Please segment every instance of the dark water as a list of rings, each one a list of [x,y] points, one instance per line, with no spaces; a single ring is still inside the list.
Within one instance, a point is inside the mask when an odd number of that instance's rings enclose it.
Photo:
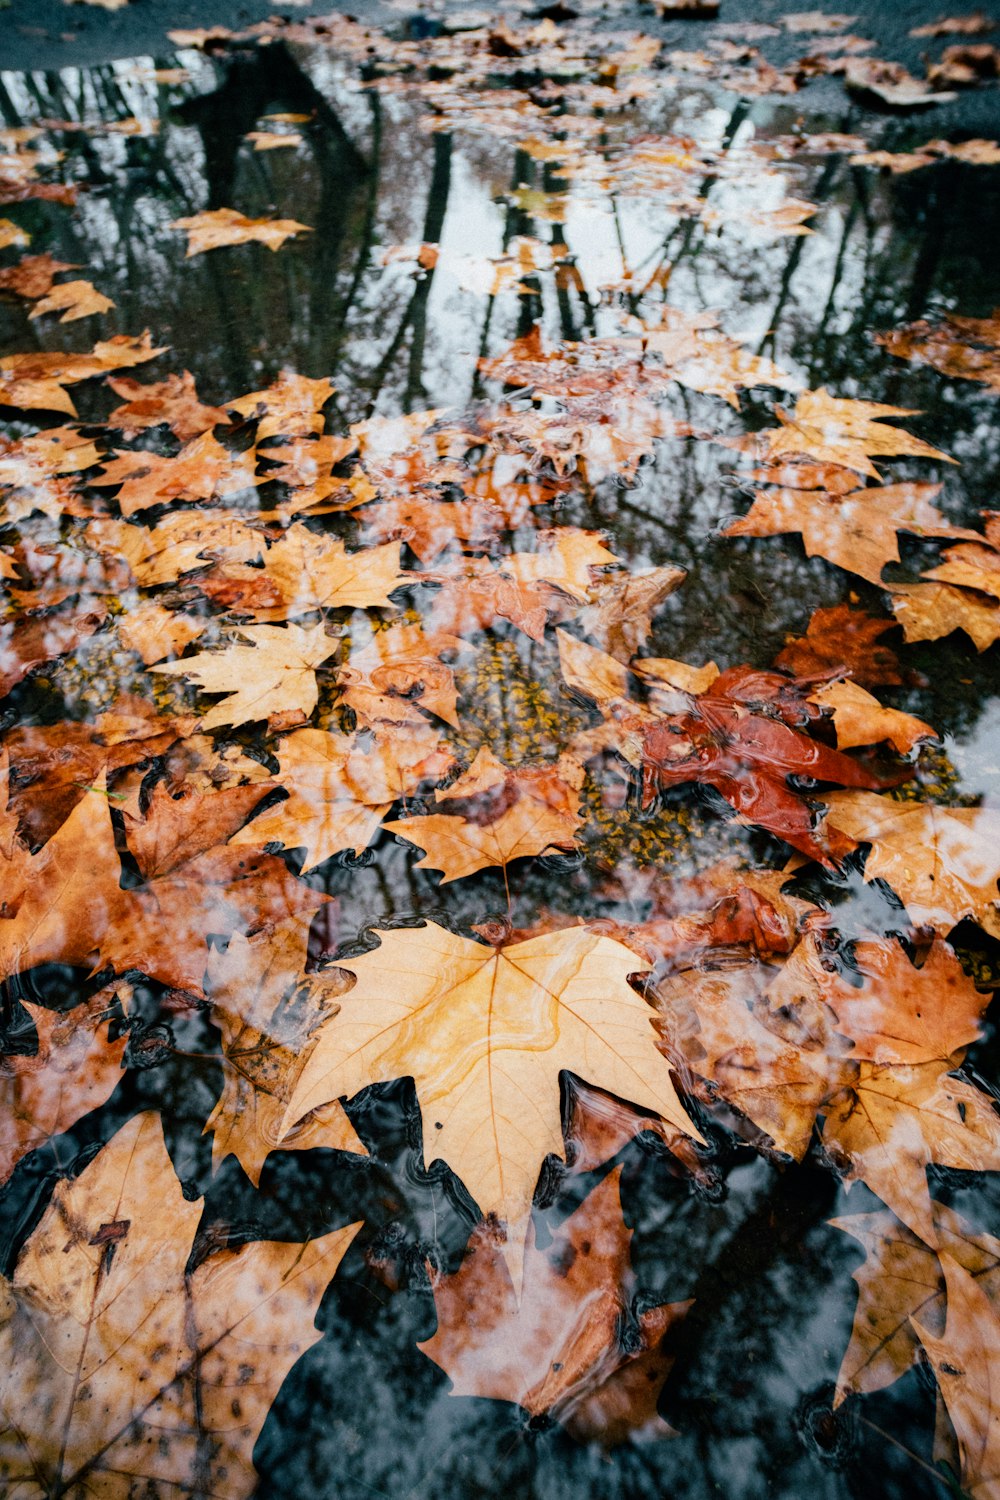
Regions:
[[[850,166],[842,153],[776,164],[776,176],[702,185],[735,215],[718,231],[679,215],[652,192],[577,181],[560,208],[558,169],[531,159],[508,120],[429,134],[424,104],[400,92],[361,90],[355,64],[324,51],[278,46],[215,60],[184,52],[189,81],[157,85],[146,62],[0,79],[3,125],[50,117],[101,124],[133,117],[160,124],[158,134],[54,133],[64,179],[85,185],[75,213],[43,202],[17,206],[33,245],[74,263],[116,302],[99,335],[148,329],[211,404],[262,386],[284,367],[336,383],[331,424],[482,400],[477,358],[498,351],[539,317],[551,338],[583,338],[605,329],[624,273],[671,262],[670,302],[720,312],[720,323],[812,387],[921,410],[907,426],[961,461],[961,468],[892,461],[891,478],[942,478],[944,513],[965,526],[998,501],[1000,454],[996,396],[891,358],[872,343],[871,331],[947,311],[984,317],[998,298],[1000,170],[945,163],[895,179]],[[815,1153],[800,1167],[760,1158],[718,1123],[705,1122],[715,1183],[693,1187],[649,1136],[622,1151],[622,1197],[644,1304],[695,1298],[659,1408],[679,1436],[603,1454],[504,1403],[451,1397],[447,1377],[414,1347],[436,1327],[425,1260],[456,1266],[477,1215],[465,1191],[442,1163],[423,1169],[416,1097],[408,1080],[369,1091],[350,1108],[371,1160],[320,1151],[272,1153],[256,1191],[232,1157],[213,1178],[204,1124],[220,1089],[216,1034],[204,1017],[171,1011],[152,983],[141,986],[123,1081],[107,1105],[22,1163],[4,1194],[2,1216],[8,1269],[62,1172],[74,1172],[138,1109],[161,1109],[173,1162],[189,1196],[205,1195],[204,1242],[305,1238],[362,1218],[363,1228],[320,1307],[321,1342],[293,1367],[254,1453],[263,1496],[374,1497],[693,1497],[938,1497],[948,1490],[932,1466],[935,1390],[924,1370],[833,1414],[830,1400],[852,1321],[858,1248],[826,1220],[879,1206],[860,1184],[849,1196]],[[559,522],[608,529],[615,553],[632,568],[679,563],[690,577],[659,613],[646,653],[695,662],[766,664],[815,609],[855,594],[880,613],[881,592],[803,553],[795,540],[722,541],[718,529],[745,508],[725,447],[670,443],[631,489],[608,482],[568,494]],[[628,915],[607,889],[610,872],[656,863],[679,874],[727,852],[779,859],[779,845],[721,819],[716,802],[685,792],[699,837],[677,839],[670,808],[650,823],[627,808],[598,827],[583,856],[525,861],[511,872],[512,922],[526,926],[545,907],[582,915]],[[335,858],[308,878],[338,899],[320,944],[328,954],[376,924],[434,915],[456,931],[506,909],[502,875],[489,871],[448,886],[415,867],[414,850],[383,833],[362,859]],[[937,726],[961,794],[997,796],[1000,693],[995,648],[978,659],[963,636],[908,649],[911,682],[887,698]],[[510,634],[492,644],[480,676],[461,679],[470,732],[510,755],[559,745],[585,717],[561,695],[550,652]],[[805,107],[801,98],[740,102],[692,79],[607,124],[609,140],[673,131],[732,149],[790,131]],[[137,685],[98,643],[8,701],[8,721],[87,716]],[[187,260],[171,219],[221,205],[292,216],[315,228],[274,255],[255,245]],[[531,293],[483,294],[469,258],[497,255],[520,234],[571,247],[581,280],[567,289],[543,268]],[[676,386],[667,405],[678,418],[734,435],[772,423],[776,392],[745,392],[739,413]],[[0,348],[90,348],[93,324],[27,323],[20,307],[0,302]],[[776,238],[741,221],[740,209],[785,191],[819,206],[808,238]],[[1000,1195],[993,1180],[931,1169],[932,1192],[1000,1234]],[[851,877],[815,879],[810,889],[881,931],[896,920],[888,899]],[[557,1226],[597,1180],[549,1163],[535,1202],[540,1224]],[[809,117],[809,129],[851,129],[901,145],[927,138],[919,122],[889,122],[846,106],[834,117]],[[10,1018],[24,996],[66,1006],[89,988],[80,973],[43,969],[11,984]],[[278,111],[310,114],[299,148],[254,154],[242,137]],[[419,278],[381,252],[421,241],[441,242],[439,268]],[[1000,1078],[992,1028],[968,1059],[987,1088]],[[78,396],[83,418],[104,416],[110,398],[94,383]],[[933,552],[904,537],[902,576],[913,577]],[[983,936],[970,926],[957,944],[992,965]],[[31,429],[8,416],[11,436]]]

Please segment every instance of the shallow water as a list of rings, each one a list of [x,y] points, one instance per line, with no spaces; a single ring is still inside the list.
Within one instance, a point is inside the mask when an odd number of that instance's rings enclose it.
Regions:
[[[100,319],[61,326],[0,300],[0,350],[89,350],[95,338],[147,329],[171,352],[138,379],[189,369],[203,401],[221,405],[289,370],[335,382],[326,429],[433,408],[475,411],[498,394],[477,367],[539,322],[549,342],[612,336],[629,306],[622,285],[647,286],[657,266],[672,269],[642,304],[717,311],[720,324],[809,388],[918,410],[904,425],[961,464],[890,459],[885,479],[941,479],[940,510],[969,528],[995,503],[1000,473],[997,397],[984,387],[892,358],[870,336],[920,317],[992,312],[1000,241],[1000,169],[943,162],[899,178],[850,165],[844,152],[765,162],[754,148],[791,132],[808,105],[801,96],[742,100],[689,76],[601,119],[593,142],[619,163],[610,181],[530,156],[510,100],[431,133],[428,99],[402,88],[364,89],[356,63],[321,46],[279,44],[211,58],[189,49],[156,60],[186,69],[185,82],[156,83],[150,58],[61,74],[0,76],[0,123],[9,127],[49,118],[96,127],[42,136],[43,171],[82,187],[76,210],[31,200],[3,210],[32,235],[31,248],[76,264],[117,306]],[[205,1198],[199,1245],[305,1239],[364,1220],[317,1314],[322,1340],[293,1364],[253,1452],[262,1495],[373,1496],[655,1497],[939,1496],[947,1491],[933,1460],[935,1387],[926,1365],[834,1413],[831,1398],[853,1319],[858,1245],[827,1221],[880,1207],[862,1184],[846,1189],[815,1147],[801,1164],[750,1146],[722,1115],[696,1114],[709,1143],[698,1182],[648,1133],[617,1153],[637,1299],[627,1311],[695,1299],[672,1341],[676,1360],[658,1407],[678,1435],[604,1452],[510,1403],[451,1395],[447,1375],[415,1346],[436,1329],[426,1265],[456,1267],[478,1216],[470,1196],[441,1160],[424,1169],[417,1098],[410,1079],[368,1089],[349,1110],[370,1158],[323,1150],[271,1152],[256,1189],[231,1155],[214,1175],[204,1124],[223,1086],[217,1033],[208,1014],[152,980],[136,978],[123,1078],[107,1102],[21,1161],[4,1193],[4,1245],[9,1272],[62,1174],[75,1174],[138,1110],[157,1109],[185,1196]],[[443,884],[405,841],[380,832],[363,855],[337,854],[303,878],[337,900],[314,923],[315,956],[364,952],[372,929],[429,918],[458,933],[493,917],[529,930],[543,913],[634,922],[647,915],[649,870],[676,881],[726,855],[781,866],[788,850],[767,833],[735,823],[718,795],[686,784],[646,811],[595,770],[579,847]],[[643,656],[766,667],[815,610],[853,597],[881,616],[885,592],[803,552],[796,537],[722,539],[720,528],[747,508],[733,450],[711,440],[663,440],[632,482],[570,480],[554,524],[606,530],[614,555],[632,571],[675,563],[689,575],[656,614]],[[906,681],[878,696],[934,725],[944,747],[921,752],[919,785],[966,805],[998,797],[996,646],[979,657],[963,635],[901,647]],[[462,727],[451,738],[466,763],[483,743],[511,762],[556,756],[594,716],[562,688],[553,647],[500,623],[457,668]],[[123,693],[151,696],[150,674],[105,631],[14,689],[3,706],[5,728],[93,717]],[[682,134],[737,166],[686,184],[725,214],[715,228],[672,206],[659,171],[630,178],[619,158],[631,142]],[[187,259],[173,219],[234,204],[251,217],[275,212],[313,227],[274,253],[253,244]],[[845,933],[899,931],[899,903],[850,863],[842,874],[810,866],[796,888],[831,906]],[[679,421],[721,437],[768,429],[794,398],[761,386],[741,393],[738,410],[674,384],[662,404]],[[8,981],[8,1052],[33,1049],[22,999],[65,1010],[99,987],[82,969],[47,963]],[[1000,1230],[996,1176],[930,1167],[931,1191],[985,1231]],[[549,1158],[534,1199],[542,1245],[607,1171],[576,1172]],[[546,267],[490,296],[487,262],[521,238],[569,250],[572,278]],[[909,145],[927,132],[847,106],[836,117],[807,114],[807,133],[841,129]],[[791,196],[817,205],[808,237],[781,237],[747,222],[746,212]],[[274,113],[306,113],[300,146],[254,154],[243,137]],[[962,1074],[993,1095],[1000,1078],[990,1019]],[[951,939],[977,975],[995,972],[995,944],[968,922]],[[939,556],[937,545],[903,536],[897,577],[911,579]],[[110,397],[97,381],[73,389],[82,421],[103,421]],[[157,680],[157,703],[188,712],[205,705],[193,686]],[[385,251],[430,242],[440,247],[436,267],[420,270]],[[261,724],[224,735],[259,757],[269,753]],[[355,517],[322,516],[318,529],[357,544]],[[17,534],[49,541],[60,525],[36,514]],[[12,439],[34,430],[30,413],[4,415]],[[141,134],[108,134],[111,121],[139,120]],[[533,525],[523,524],[509,545],[530,551]],[[361,613],[341,622],[360,640]],[[429,796],[402,811],[434,811]]]

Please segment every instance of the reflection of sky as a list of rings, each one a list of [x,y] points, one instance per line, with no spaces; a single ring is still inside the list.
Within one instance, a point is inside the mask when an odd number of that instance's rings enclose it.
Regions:
[[[983,699],[978,719],[964,734],[945,737],[945,749],[960,774],[962,792],[983,797],[986,802],[995,806],[1000,802],[1000,697],[990,696]]]
[[[150,327],[173,343],[169,368],[194,370],[203,399],[216,402],[260,386],[283,365],[335,379],[344,422],[415,404],[408,377],[409,340],[377,379],[417,283],[406,264],[381,265],[381,250],[421,241],[435,142],[419,128],[420,105],[405,95],[382,98],[382,141],[367,227],[365,182],[329,175],[313,140],[272,160],[240,145],[225,202],[249,212],[300,216],[316,230],[273,256],[254,247],[184,261],[185,239],[166,225],[208,205],[208,164],[201,131],[170,113],[181,99],[217,88],[222,67],[194,52],[181,55],[192,83],[164,89],[136,75],[134,63],[34,80],[2,75],[19,120],[73,111],[90,120],[131,114],[161,124],[158,138],[65,136],[68,174],[102,173],[74,211],[29,204],[41,248],[79,262],[118,304],[100,334]],[[624,271],[672,265],[668,302],[691,310],[718,309],[720,324],[814,387],[931,410],[912,427],[963,460],[964,469],[946,471],[942,508],[969,523],[997,489],[996,398],[894,361],[872,345],[868,332],[925,310],[912,304],[918,275],[929,275],[926,302],[980,314],[990,309],[979,255],[990,234],[968,172],[964,215],[956,208],[945,227],[953,242],[926,273],[925,211],[934,209],[935,173],[901,185],[870,175],[822,162],[760,165],[710,187],[708,201],[728,214],[720,230],[685,224],[656,191],[608,193],[577,179],[568,186],[565,240],[576,259],[599,335],[619,332],[625,311],[614,290]],[[532,1495],[643,1495],[692,1491],[742,1497],[847,1495],[850,1483],[808,1461],[789,1420],[799,1397],[834,1377],[853,1306],[850,1241],[817,1227],[814,1263],[768,1248],[787,1203],[771,1163],[730,1171],[726,1205],[647,1191],[636,1221],[634,1261],[644,1284],[668,1298],[690,1295],[707,1264],[720,1265],[717,1321],[671,1399],[691,1402],[684,1436],[629,1480],[628,1471],[538,1445]],[[612,530],[614,552],[633,568],[680,562],[690,577],[661,611],[647,651],[693,662],[765,661],[816,607],[842,601],[849,580],[822,560],[804,561],[796,539],[721,543],[716,528],[746,504],[728,478],[734,456],[712,443],[665,442],[633,490],[576,487],[559,519]],[[517,217],[506,198],[518,188],[513,141],[460,132],[454,136],[440,266],[431,280],[416,403],[440,407],[469,399],[479,352],[496,353],[521,329],[523,308],[513,290],[490,300],[463,287],[448,262],[497,256],[508,232],[551,240],[555,225]],[[443,1398],[409,1407],[406,1382],[426,1375],[407,1329],[402,1361],[385,1361],[362,1383],[356,1347],[339,1362],[324,1340],[333,1389],[365,1393],[359,1421],[370,1456],[350,1468],[399,1491],[406,1462],[422,1463],[421,1422],[460,1435],[468,1467],[413,1493],[479,1493],[482,1410]],[[413,912],[468,923],[504,906],[498,872],[443,890],[436,877],[416,870],[412,849],[386,839],[373,854],[329,868],[331,944],[383,915]],[[989,658],[976,662],[963,641],[961,671],[934,671],[903,706],[951,729],[945,743],[966,792],[994,799],[1000,794],[1000,699],[981,690]],[[598,896],[593,871],[552,861],[524,862],[510,873],[511,891],[526,921],[547,905],[589,910]],[[624,134],[673,129],[718,146],[735,116],[699,84],[685,84],[686,93],[640,106]],[[306,60],[312,79],[362,153],[373,151],[372,104],[337,58],[318,51]],[[740,412],[675,388],[667,409],[715,434],[773,423],[774,392],[742,396]],[[734,218],[742,205],[777,207],[786,195],[819,202],[809,237],[773,237]],[[900,913],[856,874],[839,915],[851,929],[893,930]],[[755,102],[734,135],[733,151],[788,128],[801,106]],[[519,635],[505,657],[506,687],[551,676],[551,652]],[[524,727],[513,712],[489,722],[470,676],[463,684],[470,721],[478,710],[495,749],[510,753]],[[31,333],[46,347],[84,347],[94,332],[40,322]],[[563,313],[550,272],[540,274],[543,332],[559,340]],[[706,846],[749,850],[748,831],[710,818]],[[0,318],[4,347],[26,347],[23,311],[4,303]],[[324,1428],[312,1440],[339,1479],[345,1462],[339,1427],[334,1442]],[[421,1168],[408,1158],[406,1181],[422,1211],[438,1213]],[[294,1434],[315,1418],[304,1383],[290,1385]],[[827,1176],[828,1198],[814,1208],[814,1223],[845,1206]],[[935,477],[931,468],[891,464],[886,477]],[[373,1401],[388,1443],[369,1442]],[[874,1206],[854,1189],[847,1212]],[[285,1475],[286,1493],[311,1491]],[[552,702],[570,717],[556,683]],[[655,320],[656,296],[641,311]]]

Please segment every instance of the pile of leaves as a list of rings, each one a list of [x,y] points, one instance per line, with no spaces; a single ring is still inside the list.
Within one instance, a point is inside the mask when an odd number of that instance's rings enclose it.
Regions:
[[[1000,516],[964,528],[937,505],[950,456],[919,437],[919,412],[810,388],[702,310],[672,304],[663,270],[610,303],[592,336],[553,342],[535,325],[479,359],[481,398],[461,408],[372,416],[337,430],[329,378],[286,369],[250,393],[201,392],[151,331],[96,340],[86,352],[27,350],[0,357],[3,619],[1,624],[0,962],[7,993],[0,1176],[16,1186],[41,1159],[58,1165],[4,1284],[1,1473],[12,1494],[251,1493],[254,1445],[289,1369],[319,1338],[316,1310],[363,1225],[350,1223],[302,1243],[227,1234],[174,1170],[170,1120],[138,1108],[94,1151],[58,1147],[98,1120],[129,1072],[205,1061],[145,1018],[144,995],[203,1024],[222,1082],[202,1117],[216,1171],[232,1157],[255,1188],[276,1152],[379,1153],[365,1102],[374,1086],[414,1081],[425,1169],[444,1162],[475,1209],[463,1256],[378,1263],[389,1293],[405,1274],[431,1286],[438,1328],[420,1347],[462,1394],[502,1400],[603,1446],[670,1436],[658,1406],[689,1300],[641,1303],[614,1159],[633,1137],[653,1136],[692,1191],[711,1183],[723,1135],[781,1168],[808,1158],[879,1198],[882,1209],[835,1220],[866,1252],[836,1403],[887,1387],[920,1363],[941,1393],[935,1452],[969,1494],[996,1492],[997,1241],[932,1196],[927,1170],[1000,1171],[1000,1114],[964,1059],[984,1033],[990,993],[966,949],[1000,938],[1000,812],[926,787],[936,728],[892,701],[892,689],[914,684],[911,645],[951,635],[970,664],[1000,638]],[[420,95],[429,132],[506,130],[540,160],[556,159],[575,191],[657,192],[677,210],[717,228],[727,215],[696,188],[810,145],[779,140],[724,154],[679,136],[599,142],[596,113],[665,83],[653,40],[543,22],[403,44],[342,19],[257,29],[364,63],[368,86]],[[648,651],[654,621],[686,577],[669,559],[632,571],[604,529],[566,523],[563,507],[611,480],[624,492],[662,455],[709,441],[725,444],[751,507],[716,539],[799,537],[805,551],[883,594],[881,616],[845,602],[815,611],[772,662],[677,661]],[[14,207],[0,225],[0,292],[64,323],[104,315],[112,301],[47,252],[35,253]],[[889,355],[1000,391],[999,320],[956,315],[879,334]],[[329,876],[376,859],[434,873],[411,919],[342,932]],[[221,207],[176,220],[192,256],[255,241],[276,252],[310,227]],[[520,296],[543,262],[572,281],[569,251],[527,239],[452,270],[489,297]],[[514,751],[476,696],[503,653],[549,704]],[[43,127],[5,136],[1,201],[74,203],[71,190],[48,180]],[[530,871],[578,860],[604,882],[599,906],[524,909]],[[595,1184],[543,1245],[532,1201],[551,1163]],[[699,820],[675,869],[664,837],[654,858],[619,867],[609,852],[624,829],[687,827]],[[852,879],[886,896],[887,923],[842,922],[828,892]],[[762,234],[802,236],[815,206],[792,197],[756,216]],[[719,59],[768,92],[799,84],[733,43]],[[732,437],[747,391],[772,393],[774,421]],[[900,536],[920,539],[941,556],[900,582]],[[681,423],[667,401],[679,388],[703,398],[715,421]],[[391,247],[386,264],[434,269],[436,244]],[[102,663],[112,691],[80,695],[90,663]],[[925,466],[929,478],[893,478],[894,460]],[[220,50],[228,38],[205,32],[176,41]],[[668,67],[698,71],[706,54],[673,54]],[[849,55],[848,84],[877,86]]]

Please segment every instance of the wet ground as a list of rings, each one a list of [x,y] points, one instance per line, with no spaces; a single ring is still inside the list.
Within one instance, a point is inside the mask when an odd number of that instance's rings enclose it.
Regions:
[[[322,47],[283,42],[210,56],[157,39],[168,22],[208,24],[204,7],[138,5],[112,16],[18,0],[1,17],[0,126],[79,120],[98,130],[53,130],[40,150],[64,153],[50,174],[83,187],[76,210],[32,200],[15,208],[33,248],[76,264],[113,302],[98,336],[149,330],[210,404],[262,388],[284,368],[335,383],[327,429],[432,408],[471,410],[489,394],[478,364],[539,322],[551,342],[610,334],[624,294],[669,265],[669,303],[690,311],[706,309],[807,387],[921,411],[907,425],[961,466],[894,459],[891,479],[942,479],[941,509],[953,523],[974,527],[1000,489],[1000,428],[991,391],[888,356],[871,332],[951,312],[983,318],[993,311],[1000,266],[1000,169],[946,161],[900,177],[850,165],[845,152],[799,153],[778,164],[779,187],[748,163],[745,175],[694,184],[725,212],[714,228],[681,213],[644,185],[559,177],[559,165],[526,151],[516,121],[501,111],[428,132],[426,102],[403,91],[361,89],[356,61]],[[174,1165],[189,1195],[206,1194],[205,1237],[300,1240],[362,1218],[365,1226],[320,1307],[321,1342],[294,1365],[254,1453],[261,1495],[429,1500],[505,1493],[519,1500],[727,1496],[727,1500],[941,1497],[949,1492],[934,1462],[935,1387],[926,1366],[834,1414],[830,1401],[854,1316],[857,1245],[827,1221],[880,1206],[863,1185],[846,1190],[817,1152],[798,1165],[756,1151],[706,1115],[711,1172],[694,1184],[648,1134],[621,1150],[622,1196],[641,1306],[695,1298],[659,1408],[678,1436],[605,1453],[504,1402],[450,1396],[447,1376],[414,1347],[436,1327],[424,1261],[456,1264],[477,1216],[467,1193],[441,1162],[424,1170],[415,1093],[407,1080],[368,1092],[351,1115],[373,1158],[318,1151],[272,1153],[256,1190],[231,1156],[214,1177],[203,1126],[221,1087],[214,1034],[203,1013],[172,1012],[159,985],[139,982],[128,1070],[108,1103],[20,1164],[1,1210],[9,1268],[54,1185],[141,1108],[162,1110]],[[747,508],[731,450],[714,441],[665,442],[633,483],[573,484],[561,502],[557,524],[607,530],[614,553],[632,570],[677,564],[689,575],[656,616],[645,656],[766,666],[815,609],[852,598],[882,615],[885,592],[803,552],[795,538],[723,539],[722,526]],[[598,803],[581,851],[520,862],[509,873],[510,911],[497,869],[446,885],[416,865],[413,847],[382,833],[363,857],[337,856],[307,878],[338,901],[320,942],[327,956],[380,923],[432,918],[459,932],[496,914],[529,929],[542,911],[629,919],[620,883],[635,869],[683,876],[725,854],[781,863],[779,841],[729,821],[714,794],[684,790],[651,815]],[[997,94],[985,89],[923,115],[892,116],[849,100],[835,78],[795,95],[744,99],[688,74],[607,124],[612,143],[675,132],[725,152],[796,132],[846,131],[897,151],[938,136],[998,135]],[[999,797],[997,646],[978,656],[963,635],[906,647],[904,683],[881,696],[936,726],[944,751],[925,751],[923,782],[967,803]],[[508,760],[557,753],[590,718],[562,692],[549,648],[502,627],[459,675],[465,746],[486,743]],[[5,725],[88,717],[142,683],[101,638],[7,699]],[[297,218],[314,229],[273,253],[254,245],[188,259],[172,220],[220,205]],[[776,391],[746,390],[736,409],[677,385],[665,405],[678,421],[729,438],[773,425]],[[894,930],[899,908],[884,889],[812,869],[802,889],[834,906],[845,929]],[[482,259],[499,256],[520,237],[570,250],[575,276],[534,269],[527,289],[484,290]],[[0,351],[91,348],[94,324],[28,323],[21,305],[0,302]],[[930,1168],[933,1192],[987,1230],[1000,1232],[997,1177]],[[549,1162],[535,1200],[544,1239],[599,1179]],[[11,998],[68,1006],[89,990],[81,973],[50,965],[14,980]],[[766,192],[816,204],[811,236],[775,236],[751,221]],[[878,17],[879,54],[916,62],[907,29],[930,12],[911,4]],[[295,149],[253,153],[244,137],[276,113],[308,116]],[[992,1024],[965,1069],[996,1097],[1000,1074]],[[970,923],[952,938],[977,973],[992,971],[996,947]],[[938,549],[908,536],[892,577],[913,579]],[[420,271],[388,250],[436,243],[438,266]],[[93,383],[77,397],[82,420],[105,417],[109,395]],[[260,18],[271,6],[219,6],[222,24]],[[731,8],[732,18],[770,19],[773,4]],[[356,540],[355,521],[336,517],[337,534]],[[99,128],[138,119],[135,135]],[[157,82],[153,62],[185,76]]]

